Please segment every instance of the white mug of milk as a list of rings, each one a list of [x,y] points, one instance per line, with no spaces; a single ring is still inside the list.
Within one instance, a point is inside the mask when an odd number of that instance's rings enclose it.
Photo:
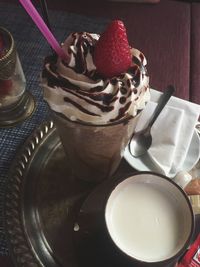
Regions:
[[[183,254],[189,245],[191,240],[194,227],[194,216],[191,205],[187,196],[181,188],[165,176],[160,175],[148,172],[142,172],[118,181],[113,187],[106,200],[105,211],[105,223],[107,232],[113,246],[115,246],[118,253],[141,266],[164,266],[177,259]]]

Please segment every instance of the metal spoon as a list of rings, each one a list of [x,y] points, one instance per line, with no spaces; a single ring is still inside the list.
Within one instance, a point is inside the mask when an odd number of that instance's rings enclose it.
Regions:
[[[146,128],[138,132],[134,133],[129,143],[129,150],[133,157],[139,157],[146,153],[147,151],[150,147],[152,143],[151,128],[154,123],[161,112],[165,106],[172,95],[174,93],[175,89],[172,85],[169,85],[165,90],[160,98],[156,108],[152,117]]]

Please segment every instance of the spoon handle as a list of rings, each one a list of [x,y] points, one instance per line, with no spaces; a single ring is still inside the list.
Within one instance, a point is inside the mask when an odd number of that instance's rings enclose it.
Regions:
[[[162,95],[160,100],[159,101],[152,117],[149,123],[148,128],[150,128],[156,120],[159,115],[165,106],[172,95],[175,91],[175,87],[171,85],[169,85],[165,90]]]

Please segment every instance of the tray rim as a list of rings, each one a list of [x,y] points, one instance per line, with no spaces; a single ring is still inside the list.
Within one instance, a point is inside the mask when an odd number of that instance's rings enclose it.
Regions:
[[[39,267],[43,266],[39,259],[32,250],[32,249],[28,241],[27,236],[22,226],[23,222],[21,211],[21,197],[20,195],[23,182],[25,178],[25,174],[30,162],[37,150],[40,146],[42,141],[46,139],[56,128],[52,120],[48,121],[44,121],[38,128],[36,128],[33,132],[27,139],[21,148],[17,152],[13,162],[11,165],[8,177],[8,183],[6,187],[4,198],[4,226],[9,252],[12,258],[12,260],[15,266],[27,266],[27,262],[29,262],[29,265],[35,267]]]

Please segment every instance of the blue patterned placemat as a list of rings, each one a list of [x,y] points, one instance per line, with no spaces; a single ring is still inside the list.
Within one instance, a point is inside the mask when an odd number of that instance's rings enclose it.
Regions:
[[[8,251],[3,224],[3,217],[4,197],[5,189],[8,177],[8,172],[17,150],[22,146],[24,142],[34,129],[39,126],[42,122],[48,118],[49,114],[48,108],[42,97],[42,91],[39,82],[41,69],[44,56],[50,53],[50,49],[48,44],[25,11],[20,5],[13,5],[5,3],[0,3],[0,25],[8,29],[12,34],[15,40],[18,52],[27,81],[27,90],[29,90],[35,98],[37,103],[37,107],[32,117],[14,128],[0,129],[0,255],[7,255]],[[105,27],[108,21],[106,18],[92,18],[70,13],[55,11],[50,11],[49,14],[53,32],[60,43],[68,34],[74,31],[101,32]]]

